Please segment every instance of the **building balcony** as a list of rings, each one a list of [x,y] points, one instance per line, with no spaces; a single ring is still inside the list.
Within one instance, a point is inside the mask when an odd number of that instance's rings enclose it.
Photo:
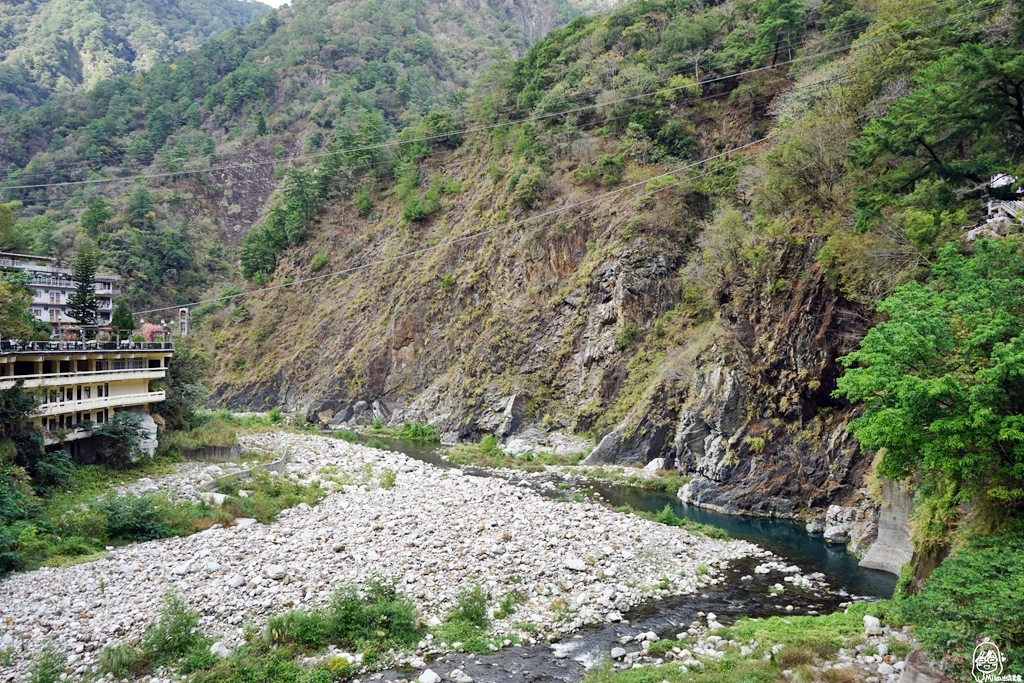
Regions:
[[[40,405],[36,417],[44,417],[77,412],[86,412],[110,408],[133,406],[162,402],[166,397],[165,391],[161,391],[137,393],[133,394],[108,396],[97,398],[48,403]]]
[[[23,381],[26,388],[72,386],[86,384],[97,384],[121,381],[128,379],[150,380],[163,378],[167,372],[165,367],[158,368],[141,368],[76,372],[56,373],[30,375],[0,376],[0,389],[10,389],[19,381]]]

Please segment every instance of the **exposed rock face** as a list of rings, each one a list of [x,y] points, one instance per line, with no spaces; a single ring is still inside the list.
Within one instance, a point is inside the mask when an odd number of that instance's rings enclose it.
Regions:
[[[223,372],[213,397],[226,406],[262,410],[278,404],[326,427],[412,421],[433,424],[446,445],[494,434],[506,442],[524,430],[592,432],[599,443],[584,462],[645,465],[655,459],[693,479],[681,492],[687,502],[734,513],[792,517],[856,500],[868,462],[846,429],[851,409],[830,397],[840,371],[835,360],[855,347],[869,326],[863,311],[832,288],[816,260],[816,245],[781,239],[769,246],[765,264],[732,274],[711,292],[719,314],[714,320],[684,322],[672,346],[653,345],[664,312],[679,309],[681,272],[689,257],[687,207],[674,206],[641,215],[673,239],[648,234],[625,243],[618,239],[627,221],[605,206],[607,222],[582,221],[563,233],[512,234],[498,246],[452,249],[445,259],[406,263],[400,275],[385,267],[333,285],[337,298],[293,293],[268,294],[262,311],[254,297],[249,304],[255,322],[274,310],[277,329],[308,329],[308,345],[235,383]],[[487,169],[468,157],[452,161],[445,174],[466,183],[487,176]],[[474,227],[477,207],[458,205],[445,217],[452,237]],[[386,241],[381,229],[369,235],[373,252],[399,252],[411,246]],[[438,278],[447,272],[473,281],[440,296]],[[380,308],[366,302],[390,301]]]
[[[866,491],[861,490],[861,499],[854,505],[843,506],[832,505],[828,508],[824,522],[823,536],[826,542],[832,544],[848,544],[849,551],[859,554],[875,540],[877,532],[877,523],[878,513],[874,505],[866,495]]]

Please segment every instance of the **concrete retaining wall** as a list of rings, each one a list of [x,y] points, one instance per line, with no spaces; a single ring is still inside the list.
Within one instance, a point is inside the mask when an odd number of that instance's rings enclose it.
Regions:
[[[187,460],[215,462],[238,462],[241,458],[242,448],[238,445],[227,447],[210,446],[184,450],[182,452],[182,456]]]
[[[278,460],[262,465],[257,465],[249,469],[227,475],[198,486],[201,491],[215,491],[221,487],[230,484],[246,480],[252,477],[253,473],[260,470],[270,472],[285,473],[289,457],[288,451],[284,456]]]
[[[911,561],[913,554],[913,546],[909,537],[909,522],[913,504],[913,493],[903,490],[899,484],[888,482],[882,482],[883,505],[879,511],[877,539],[858,564],[863,567],[877,569],[898,575],[903,565]]]

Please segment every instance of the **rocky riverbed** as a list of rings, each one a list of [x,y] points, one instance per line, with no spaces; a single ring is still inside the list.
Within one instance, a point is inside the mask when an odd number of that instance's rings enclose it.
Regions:
[[[14,680],[23,673],[28,657],[48,639],[59,641],[70,654],[69,663],[77,676],[88,672],[104,646],[140,636],[158,611],[163,594],[175,590],[201,615],[203,630],[220,635],[229,650],[242,642],[242,623],[258,626],[270,616],[294,608],[309,608],[327,599],[335,587],[380,576],[390,577],[414,599],[428,623],[445,616],[461,589],[480,583],[494,599],[515,585],[527,596],[514,621],[533,624],[526,640],[591,624],[621,621],[624,612],[649,598],[691,593],[722,580],[716,577],[731,559],[767,554],[745,541],[718,541],[609,510],[592,503],[554,502],[525,486],[433,467],[398,454],[318,436],[275,432],[248,436],[245,446],[290,456],[285,476],[322,486],[332,492],[315,509],[304,505],[283,512],[273,525],[243,519],[228,528],[213,528],[189,537],[146,542],[112,550],[104,559],[63,569],[46,568],[12,576],[0,584],[0,648],[14,653],[14,660],[0,680]],[[141,485],[191,498],[198,484],[214,473],[188,466],[183,472]],[[512,634],[517,627],[507,618],[493,623],[496,635]]]

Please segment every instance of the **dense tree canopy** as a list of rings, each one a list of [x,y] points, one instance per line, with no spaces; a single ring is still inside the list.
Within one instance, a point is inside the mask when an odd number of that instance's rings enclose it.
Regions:
[[[65,91],[84,83],[90,85],[110,76],[148,69],[157,60],[174,56],[233,26],[247,24],[271,9],[262,3],[237,0],[128,0],[122,3],[103,0],[24,0],[0,4],[0,53],[5,57],[0,63],[0,102],[41,103],[54,91]]]
[[[993,174],[1012,172],[1021,159],[1020,145],[1024,138],[1024,54],[1011,45],[968,43],[920,71],[915,80],[916,88],[892,106],[887,116],[870,121],[852,147],[852,159],[861,166],[879,164],[883,170],[878,179],[865,187],[858,200],[862,224],[876,217],[879,211],[901,195],[913,191],[919,181],[932,178],[941,180],[946,191],[935,192],[935,202],[947,208],[958,200],[949,190],[984,186]]]
[[[933,269],[934,278],[927,286],[913,282],[900,287],[877,307],[889,317],[870,331],[857,350],[841,360],[848,370],[839,381],[836,394],[864,404],[865,412],[849,426],[866,449],[885,449],[879,472],[896,480],[920,471],[937,470],[959,482],[986,490],[992,498],[1018,503],[1024,500],[1024,246],[1019,238],[996,242],[980,241],[973,256],[962,255],[953,244],[945,247]]]

